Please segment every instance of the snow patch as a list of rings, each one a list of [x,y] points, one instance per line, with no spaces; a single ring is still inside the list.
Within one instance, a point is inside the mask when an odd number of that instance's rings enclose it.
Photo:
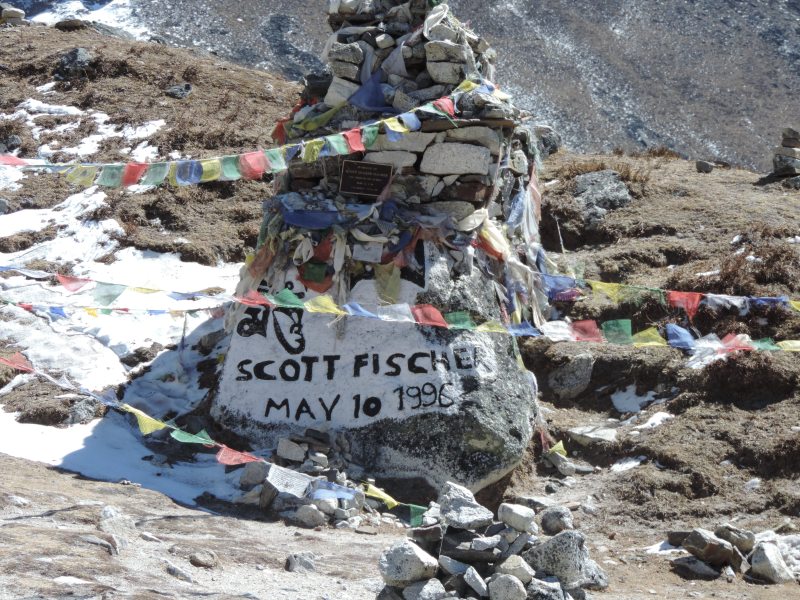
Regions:
[[[636,385],[630,385],[624,389],[616,392],[611,396],[612,403],[618,412],[623,413],[639,412],[641,409],[655,401],[655,392],[651,391],[647,392],[643,397],[636,394]]]
[[[634,428],[638,430],[647,429],[653,429],[674,418],[674,415],[664,412],[657,412],[650,417],[645,423]]]
[[[68,0],[54,3],[51,9],[38,14],[31,19],[33,22],[42,23],[52,26],[58,22],[70,18],[76,18],[99,23],[124,30],[137,39],[143,39],[150,31],[141,25],[141,21],[134,17],[130,4],[130,0],[113,0],[109,2],[94,3],[77,0]]]
[[[631,457],[622,459],[613,464],[610,469],[613,472],[624,472],[635,468],[641,465],[647,460],[647,456],[638,456],[636,457]]]

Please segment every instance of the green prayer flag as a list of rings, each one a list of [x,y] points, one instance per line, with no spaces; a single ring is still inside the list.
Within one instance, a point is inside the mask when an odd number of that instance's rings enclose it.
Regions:
[[[362,132],[362,141],[365,147],[369,148],[374,144],[377,139],[380,127],[379,123],[363,127]]]
[[[756,340],[751,342],[754,348],[759,351],[778,351],[782,349],[777,345],[773,339],[769,338],[763,338],[765,339]]]
[[[330,109],[322,114],[309,118],[293,126],[304,131],[310,132],[320,128],[328,124],[333,118],[347,103],[345,102]]]
[[[241,179],[241,174],[239,166],[239,156],[226,156],[221,158],[221,171],[222,171],[220,179],[227,181],[235,181]]]
[[[304,309],[304,304],[300,298],[293,292],[287,288],[286,288],[274,296],[269,295],[268,299],[279,308],[295,308]]]
[[[310,261],[303,266],[302,275],[305,280],[317,283],[321,283],[325,280],[327,273],[327,264],[323,263]]]
[[[350,153],[350,150],[346,140],[343,135],[339,134],[325,136],[325,140],[334,153],[338,155],[346,155]]]
[[[97,181],[98,186],[117,188],[121,186],[123,174],[126,165],[118,164],[108,165],[103,167],[100,176]]]
[[[157,186],[163,183],[169,172],[170,163],[166,162],[160,162],[151,164],[145,174],[144,178],[140,181],[140,185],[147,186]]]
[[[608,343],[624,345],[629,345],[633,343],[632,332],[632,324],[630,320],[615,320],[603,322],[601,326],[604,336]]]
[[[452,329],[457,329],[472,330],[476,329],[476,325],[472,320],[468,312],[464,311],[458,311],[454,312],[443,314],[445,320]]]
[[[214,445],[214,442],[204,428],[196,434],[191,434],[181,430],[178,429],[171,431],[170,435],[179,442],[193,444]]]
[[[127,286],[121,285],[102,283],[98,283],[93,292],[93,296],[94,300],[103,306],[107,306],[114,302],[127,288]]]
[[[418,527],[422,526],[423,522],[423,515],[427,512],[428,508],[412,504],[409,504],[410,519],[410,523],[411,527]]]
[[[270,169],[273,173],[287,170],[284,155],[284,151],[280,148],[273,149],[266,150],[265,153],[270,164]]]

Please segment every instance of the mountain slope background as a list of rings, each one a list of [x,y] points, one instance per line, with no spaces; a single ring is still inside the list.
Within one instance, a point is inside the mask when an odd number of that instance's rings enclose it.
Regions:
[[[533,111],[540,119],[556,125],[569,148],[582,152],[606,152],[618,148],[630,151],[664,145],[688,157],[717,159],[766,172],[770,170],[772,149],[779,144],[781,129],[799,123],[800,111],[800,0],[667,0],[647,3],[636,0],[507,0],[489,4],[482,0],[449,0],[456,16],[489,38],[499,52],[499,83],[513,91],[519,104]],[[320,64],[317,57],[329,32],[325,19],[327,0],[253,0],[237,3],[202,0],[119,0],[91,4],[90,8],[107,5],[129,5],[132,18],[147,26],[152,35],[174,45],[197,48],[243,64],[277,72],[293,80]],[[32,14],[59,6],[66,11],[81,7],[81,2],[43,2],[36,0],[16,0]]]

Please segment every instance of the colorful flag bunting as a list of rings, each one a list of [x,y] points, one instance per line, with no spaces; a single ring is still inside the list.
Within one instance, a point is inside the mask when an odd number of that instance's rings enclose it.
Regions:
[[[380,125],[378,124],[374,124],[362,127],[362,139],[363,145],[367,148],[372,147],[376,141],[379,133]]]
[[[176,162],[174,182],[179,186],[195,185],[201,181],[203,173],[203,167],[199,161],[191,160],[185,160]]]
[[[442,112],[451,117],[455,117],[455,103],[451,98],[445,97],[446,98],[441,98],[433,102],[433,106]]]
[[[495,320],[490,320],[481,324],[476,327],[476,331],[484,333],[507,333],[507,329],[499,322]]]
[[[350,153],[350,150],[346,138],[341,134],[334,134],[325,137],[326,147],[330,149],[332,155],[346,155]]]
[[[421,122],[418,116],[412,112],[407,112],[399,115],[398,120],[410,131],[418,131],[422,126]]]
[[[390,322],[403,322],[416,323],[412,312],[409,305],[405,303],[401,304],[395,304],[377,307],[377,315],[380,320]]]
[[[618,304],[623,300],[622,289],[622,285],[617,283],[606,283],[598,281],[588,280],[586,282],[592,289],[593,293],[602,293],[616,304]]]
[[[800,312],[800,300],[790,300],[789,303],[790,307],[794,309],[796,311]]]
[[[387,494],[387,493],[371,484],[363,484],[365,495],[383,502],[390,510],[399,505],[399,502]]]
[[[673,347],[686,350],[692,350],[696,345],[696,340],[690,331],[677,325],[669,323],[666,327],[668,343]]]
[[[214,446],[215,442],[210,437],[205,428],[196,434],[191,434],[176,428],[175,430],[171,431],[170,435],[179,442],[191,444],[201,444],[207,446]]]
[[[343,308],[349,315],[361,317],[368,318],[378,319],[379,317],[375,314],[364,309],[360,304],[353,302],[349,302],[344,305]]]
[[[781,349],[775,342],[772,338],[764,338],[762,339],[752,341],[753,346],[756,350],[761,351],[777,351]]]
[[[530,322],[522,322],[524,323],[509,325],[507,328],[510,334],[515,337],[539,337],[542,335]]]
[[[34,370],[33,366],[21,353],[17,352],[8,359],[0,358],[0,364],[3,364],[13,369],[25,372],[33,372]]]
[[[275,305],[281,308],[291,308],[304,309],[304,303],[292,290],[285,288],[271,298],[271,299]]]
[[[782,350],[790,352],[800,352],[800,340],[789,340],[785,341],[777,342],[777,346],[781,348]]]
[[[320,139],[316,139],[307,142],[303,144],[303,154],[302,159],[304,163],[315,162],[318,158],[325,144],[324,140]]]

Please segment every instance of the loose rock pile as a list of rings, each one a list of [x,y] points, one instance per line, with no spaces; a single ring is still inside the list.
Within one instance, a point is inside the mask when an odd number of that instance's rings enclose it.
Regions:
[[[538,538],[537,513],[529,507],[517,504],[500,504],[496,519],[490,510],[480,505],[468,490],[449,482],[423,518],[424,526],[410,530],[406,539],[395,544],[384,552],[379,561],[379,569],[386,585],[378,596],[378,600],[437,600],[443,598],[489,598],[493,600],[565,600],[569,598],[587,598],[586,589],[605,589],[608,585],[607,575],[589,556],[584,536],[573,528],[572,517],[568,510],[561,507],[550,507],[538,515],[545,538]]]
[[[25,20],[25,12],[22,10],[15,7],[8,3],[0,2],[0,26],[4,25],[9,26],[29,25],[31,22]]]
[[[689,552],[692,556],[678,558],[672,561],[672,569],[682,576],[691,579],[716,579],[725,574],[730,580],[738,574],[742,574],[749,579],[764,583],[773,584],[787,583],[795,580],[795,576],[784,560],[777,545],[775,533],[770,531],[758,535],[726,523],[716,528],[714,532],[699,527],[689,532],[669,532],[668,541],[671,545],[680,546]]]
[[[800,175],[800,131],[792,128],[788,128],[783,131],[781,147],[776,149],[773,162],[774,170],[774,174],[780,176],[791,176]]]

